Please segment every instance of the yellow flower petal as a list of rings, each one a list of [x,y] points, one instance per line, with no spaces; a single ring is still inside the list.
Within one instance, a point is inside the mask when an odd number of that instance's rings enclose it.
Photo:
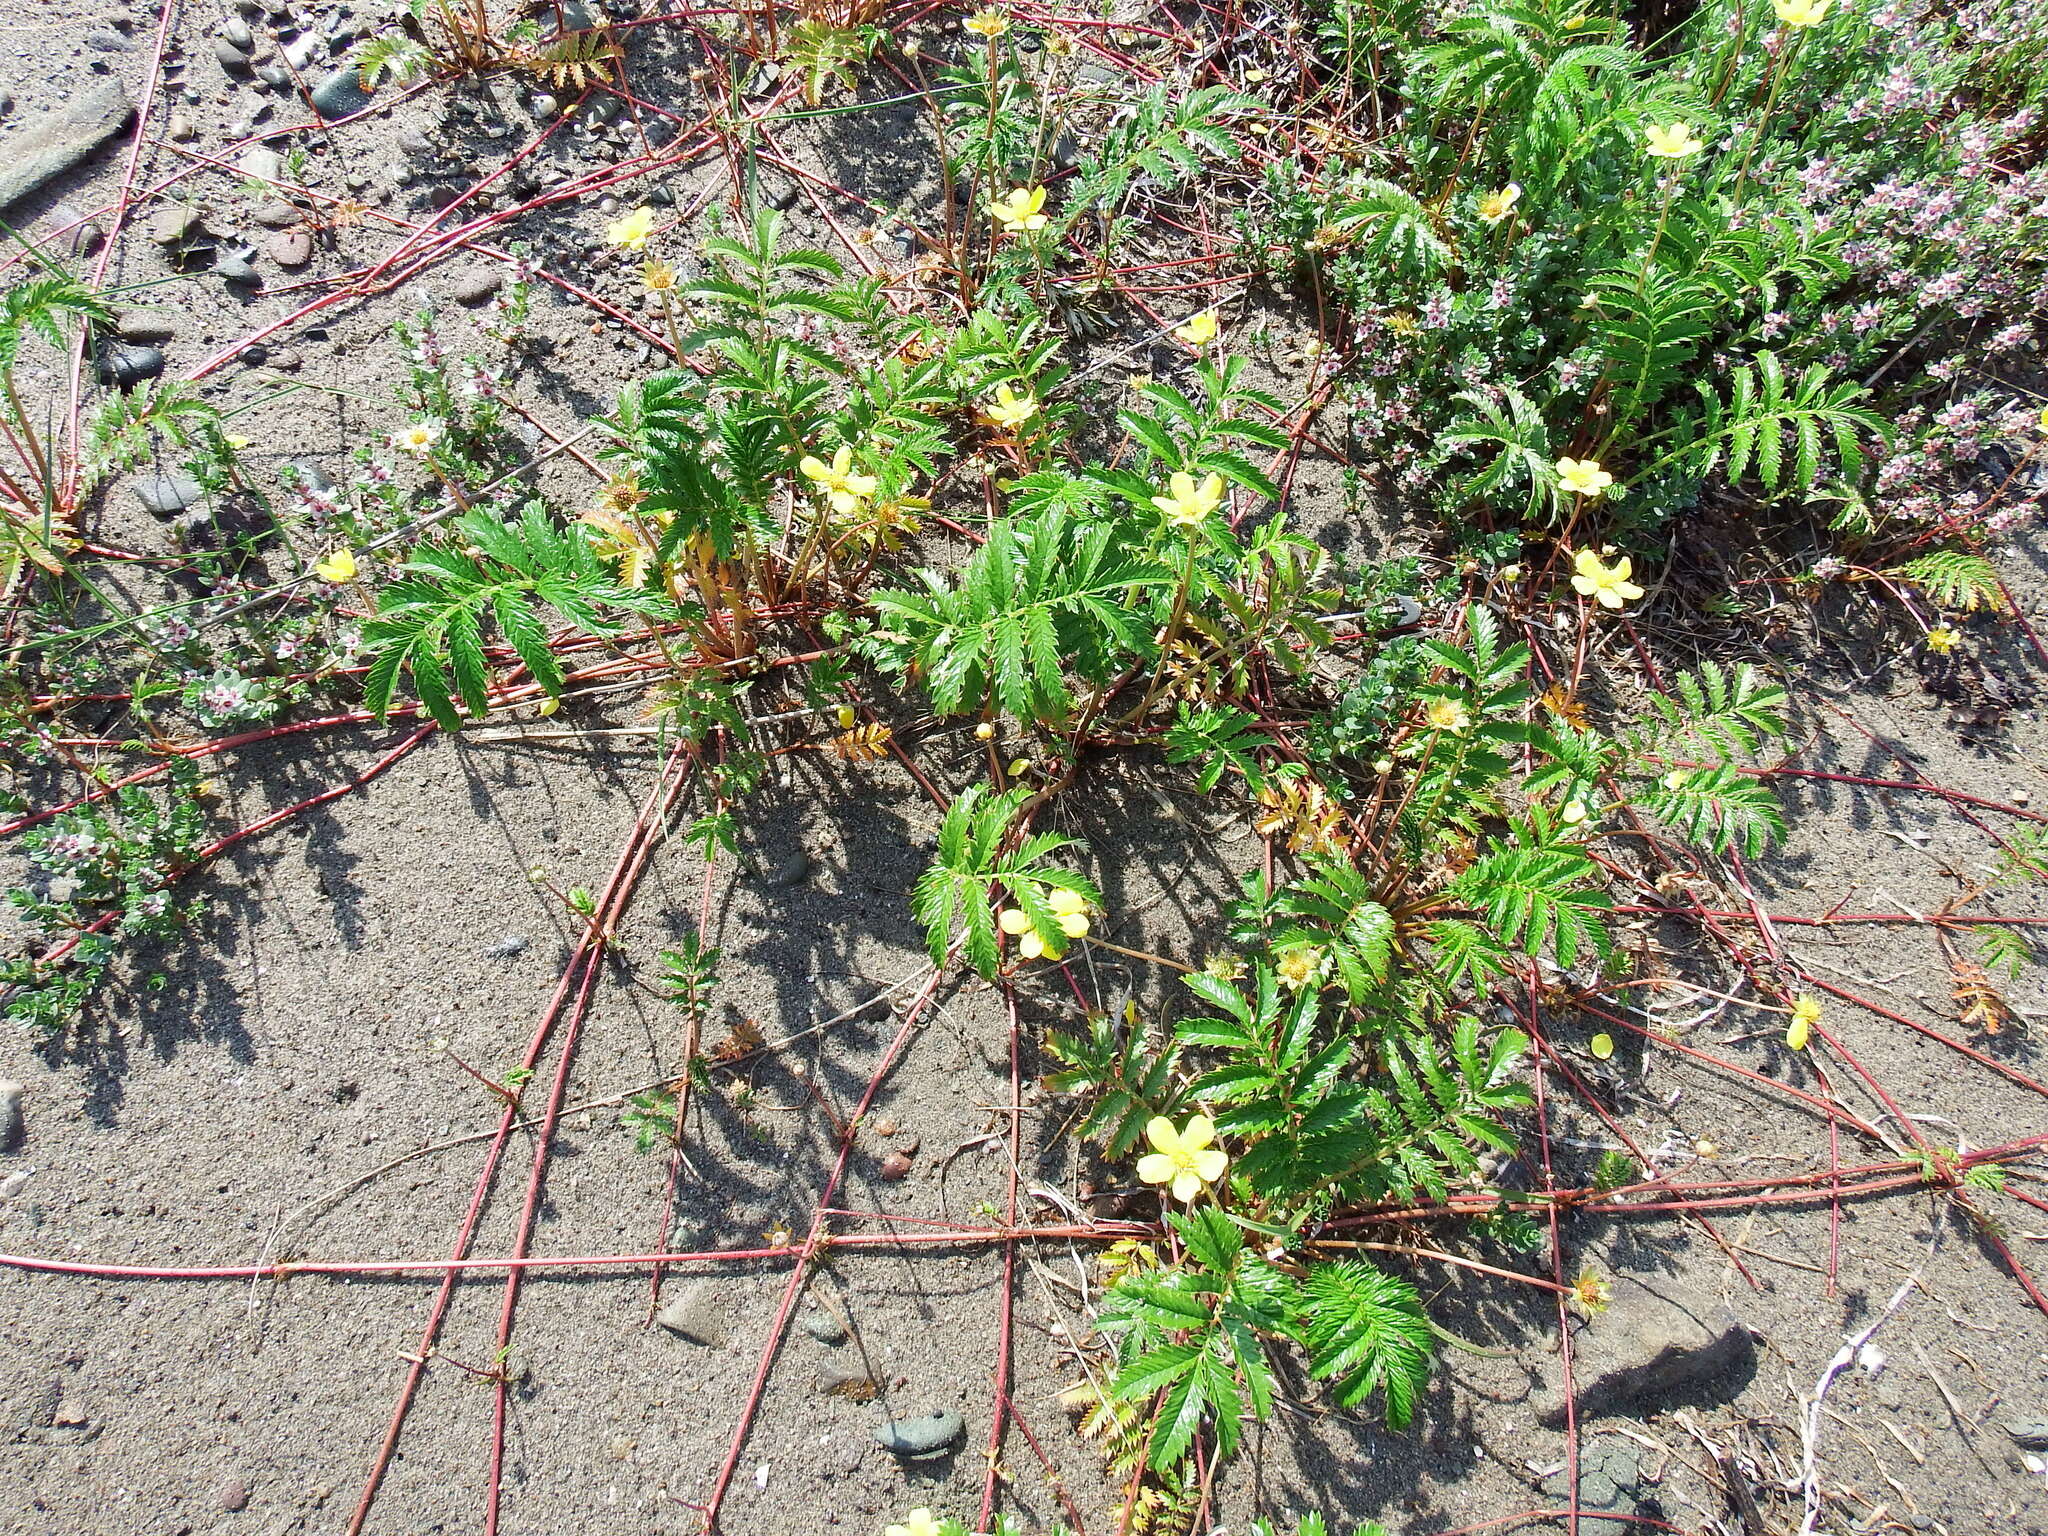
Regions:
[[[1140,1157],[1137,1166],[1138,1176],[1144,1183],[1165,1184],[1176,1176],[1177,1165],[1173,1159],[1165,1154],[1156,1152]]]
[[[1002,932],[1013,936],[1022,934],[1032,928],[1032,923],[1028,914],[1022,908],[1013,907],[1003,910],[998,919],[998,926]]]
[[[352,552],[344,547],[333,551],[316,563],[315,572],[322,580],[332,583],[345,583],[356,578],[358,566]]]

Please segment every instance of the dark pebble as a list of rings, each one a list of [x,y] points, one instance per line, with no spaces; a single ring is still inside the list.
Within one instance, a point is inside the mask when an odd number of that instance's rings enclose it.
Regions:
[[[98,359],[97,372],[101,383],[118,388],[131,388],[161,375],[165,367],[165,357],[162,351],[152,346],[121,344],[105,348]]]
[[[963,1436],[965,1428],[963,1417],[956,1411],[948,1409],[923,1417],[903,1419],[875,1428],[872,1432],[877,1443],[893,1454],[906,1457],[928,1456],[943,1451]]]
[[[216,38],[212,45],[213,54],[223,69],[232,74],[241,75],[249,71],[252,63],[250,55],[223,38]]]
[[[502,285],[503,273],[495,268],[486,268],[466,273],[457,279],[452,290],[452,296],[456,302],[469,306],[480,305],[497,293]]]
[[[914,1165],[911,1157],[900,1151],[893,1151],[880,1161],[877,1172],[879,1177],[885,1181],[896,1182],[903,1180],[912,1172]]]
[[[344,67],[328,75],[310,94],[313,104],[323,117],[331,119],[347,116],[363,110],[373,104],[372,96],[362,90],[356,70]]]

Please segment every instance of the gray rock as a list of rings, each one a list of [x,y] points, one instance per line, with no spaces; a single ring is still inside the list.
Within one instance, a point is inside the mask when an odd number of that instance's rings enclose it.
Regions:
[[[214,270],[226,283],[241,286],[256,286],[262,283],[262,275],[253,264],[256,253],[253,247],[242,247],[225,253],[215,261]]]
[[[469,306],[481,305],[497,293],[502,285],[503,272],[495,266],[470,271],[458,277],[450,292],[456,302]]]
[[[239,16],[228,16],[218,29],[219,36],[231,46],[245,53],[252,52],[254,45],[254,35],[246,21]]]
[[[902,1419],[875,1428],[872,1432],[877,1443],[893,1455],[912,1458],[936,1455],[948,1449],[965,1434],[964,1418],[957,1411],[945,1409],[927,1416]]]
[[[1612,1302],[1594,1321],[1577,1324],[1572,1343],[1574,1379],[1578,1389],[1577,1416],[1581,1422],[1615,1412],[1648,1413],[1681,1401],[1722,1400],[1736,1392],[1755,1370],[1755,1344],[1749,1329],[1723,1304],[1672,1277],[1616,1273],[1611,1279]],[[1567,1418],[1560,1368],[1553,1365],[1550,1381],[1534,1403],[1540,1424],[1560,1428]]]
[[[165,355],[154,346],[118,344],[102,349],[97,361],[97,372],[100,382],[115,388],[127,389],[157,377],[165,370]]]
[[[845,1343],[849,1335],[844,1324],[829,1311],[822,1309],[810,1309],[803,1315],[802,1325],[806,1332],[814,1339],[826,1345],[837,1346]]]
[[[151,475],[138,481],[134,487],[136,495],[146,509],[159,517],[172,517],[201,502],[205,493],[197,481],[183,472],[174,471]]]
[[[244,176],[263,181],[275,181],[281,178],[284,172],[284,161],[279,153],[263,145],[254,145],[243,152],[236,162],[236,169]]]
[[[23,1127],[21,1102],[26,1090],[23,1084],[10,1079],[0,1079],[0,1152],[12,1151],[20,1138]]]
[[[280,199],[273,199],[260,204],[252,211],[251,218],[258,224],[269,229],[287,229],[299,223],[302,216],[301,211],[291,204]]]
[[[197,137],[197,129],[189,115],[181,111],[172,113],[167,126],[167,135],[172,142],[188,142]]]
[[[295,84],[291,71],[282,64],[268,64],[255,69],[257,78],[272,89],[282,92],[290,91]]]
[[[1648,1528],[1642,1520],[1656,1520],[1657,1505],[1653,1491],[1645,1485],[1640,1450],[1634,1443],[1617,1436],[1598,1436],[1585,1441],[1579,1453],[1577,1503],[1580,1512],[1577,1527],[1582,1536],[1636,1536]],[[1560,1501],[1567,1491],[1565,1478],[1561,1472],[1545,1482],[1544,1491]]]
[[[150,216],[146,225],[147,237],[155,244],[172,249],[183,248],[193,243],[205,233],[200,214],[188,207],[174,204],[155,210]]]
[[[312,103],[322,116],[329,119],[344,117],[363,110],[373,105],[373,97],[362,89],[355,69],[344,67],[329,74],[311,93]]]
[[[779,888],[790,888],[803,884],[813,873],[813,862],[806,852],[798,850],[794,855],[768,869],[763,876],[766,884]]]
[[[100,52],[120,52],[128,50],[131,45],[128,39],[112,29],[101,28],[87,32],[82,39],[86,46]]]
[[[291,68],[303,71],[309,68],[316,58],[321,41],[317,34],[308,32],[284,48],[284,58]]]
[[[82,162],[132,121],[133,109],[119,83],[112,78],[97,80],[65,98],[60,105],[29,117],[8,138],[4,161],[0,161],[0,212]]]
[[[2019,1448],[2032,1451],[2048,1451],[2048,1419],[2030,1418],[2015,1418],[2004,1421],[2003,1427],[2008,1435]]]
[[[249,53],[235,46],[224,38],[216,38],[212,44],[212,52],[224,71],[232,75],[247,75],[253,62]]]
[[[227,1512],[238,1512],[246,1508],[251,1497],[247,1485],[240,1478],[228,1477],[217,1484],[214,1490],[214,1497],[220,1508]]]
[[[0,1202],[4,1202],[19,1194],[29,1181],[31,1174],[29,1170],[24,1169],[13,1172],[0,1179]]]
[[[709,1348],[720,1348],[727,1342],[728,1330],[713,1282],[699,1280],[687,1283],[656,1314],[656,1323],[688,1341]]]
[[[137,344],[160,344],[174,339],[177,333],[177,311],[167,308],[126,308],[116,312],[115,333],[122,341]]]
[[[330,494],[336,489],[332,479],[317,461],[295,461],[288,466],[298,472],[300,483],[308,490],[321,494]]]
[[[282,268],[293,269],[306,265],[313,256],[313,243],[310,234],[302,230],[282,230],[272,236],[265,246],[266,254]]]
[[[559,110],[559,103],[553,95],[543,93],[534,97],[531,103],[532,114],[538,119],[545,121],[553,118]]]
[[[523,934],[507,934],[492,944],[486,953],[493,958],[511,958],[522,954],[529,946],[530,940]]]

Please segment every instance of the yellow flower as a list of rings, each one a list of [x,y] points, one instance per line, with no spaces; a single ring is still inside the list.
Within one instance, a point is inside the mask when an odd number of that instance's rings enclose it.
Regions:
[[[606,240],[613,246],[632,251],[644,249],[654,229],[656,214],[652,207],[643,205],[630,213],[610,223],[606,231]]]
[[[1704,149],[1704,143],[1695,137],[1687,123],[1677,122],[1663,127],[1652,125],[1646,129],[1646,151],[1650,157],[1675,160],[1689,158]]]
[[[1042,211],[1046,196],[1044,187],[1029,188],[1014,188],[1004,199],[991,199],[990,210],[999,223],[1012,233],[1040,230],[1049,221]]]
[[[1213,342],[1219,333],[1219,326],[1216,310],[1210,309],[1196,314],[1175,331],[1175,335],[1189,346],[1200,349]]]
[[[1582,800],[1573,799],[1564,804],[1560,812],[1560,820],[1567,826],[1577,825],[1584,822],[1589,814],[1587,806]]]
[[[1013,430],[1034,417],[1038,411],[1038,404],[1031,395],[1018,396],[1008,384],[998,385],[995,400],[984,405],[984,413],[992,421],[1003,428]]]
[[[2048,433],[2048,407],[2043,407],[2037,419],[2038,426],[2042,432]]]
[[[1087,904],[1085,899],[1077,893],[1063,888],[1056,888],[1049,893],[1048,903],[1063,934],[1068,938],[1080,938],[1089,932],[1089,920],[1086,914]]]
[[[1166,1117],[1153,1117],[1146,1126],[1147,1139],[1155,1150],[1138,1160],[1137,1171],[1141,1181],[1170,1186],[1173,1197],[1183,1202],[1192,1202],[1205,1186],[1220,1179],[1228,1163],[1225,1153],[1210,1146],[1214,1138],[1214,1125],[1209,1117],[1197,1114],[1181,1132]]]
[[[984,721],[977,725],[974,733],[977,739],[984,742],[992,740],[996,734],[996,728],[992,722]]]
[[[972,15],[963,23],[966,29],[992,40],[1007,31],[1009,24],[1006,17],[998,11],[990,7]]]
[[[413,423],[393,434],[389,442],[393,448],[417,457],[425,457],[442,435],[442,426],[428,420]]]
[[[1573,1310],[1589,1320],[1607,1309],[1613,1299],[1609,1284],[1591,1269],[1582,1271],[1573,1283],[1566,1303]]]
[[[651,292],[666,292],[677,288],[678,278],[675,269],[663,260],[656,258],[645,262],[642,267],[643,284]]]
[[[1812,1028],[1820,1021],[1822,1014],[1822,1005],[1819,999],[1811,995],[1802,995],[1794,1000],[1790,1012],[1790,1022],[1785,1035],[1785,1044],[1792,1050],[1803,1050],[1807,1045]]]
[[[929,1508],[918,1508],[909,1512],[903,1523],[889,1525],[885,1531],[885,1536],[938,1536],[942,1527]]]
[[[1220,474],[1211,472],[1198,486],[1192,475],[1185,472],[1174,472],[1170,477],[1168,494],[1151,498],[1152,504],[1166,514],[1170,522],[1177,526],[1192,527],[1200,524],[1221,505],[1223,494],[1223,483]]]
[[[1461,733],[1471,725],[1471,711],[1464,701],[1454,697],[1441,696],[1431,700],[1424,708],[1424,720],[1432,729]]]
[[[1481,221],[1489,225],[1495,225],[1507,218],[1520,198],[1522,190],[1519,184],[1511,182],[1499,190],[1485,194],[1479,201],[1477,214]]]
[[[317,562],[314,568],[317,575],[324,581],[338,584],[353,580],[357,574],[357,563],[351,551],[346,548],[338,548]]]
[[[1612,567],[1604,565],[1597,554],[1590,550],[1581,550],[1575,558],[1575,574],[1571,579],[1572,587],[1583,595],[1595,598],[1603,607],[1618,610],[1626,603],[1642,596],[1643,589],[1629,581],[1632,570],[1632,560],[1626,556],[1620,557]]]
[[[1832,5],[1832,0],[1773,0],[1773,8],[1778,21],[1790,29],[1805,29],[1818,25],[1825,17]]]
[[[1613,476],[1602,468],[1598,461],[1590,459],[1580,460],[1562,456],[1556,462],[1556,468],[1562,488],[1576,495],[1597,498],[1613,485]]]
[[[827,490],[832,511],[845,515],[859,511],[865,499],[874,493],[880,483],[875,476],[851,472],[852,451],[849,445],[840,445],[830,466],[812,455],[805,455],[799,462],[800,472]]]
[[[1420,327],[1413,315],[1406,311],[1396,311],[1385,318],[1389,329],[1398,335],[1409,336],[1419,334]]]
[[[1947,625],[1938,625],[1929,629],[1925,637],[1928,648],[1937,653],[1946,654],[1954,650],[1961,638],[1960,632]]]
[[[1282,983],[1292,990],[1298,991],[1316,978],[1322,962],[1322,951],[1317,945],[1299,945],[1288,949],[1281,954],[1275,968]]]

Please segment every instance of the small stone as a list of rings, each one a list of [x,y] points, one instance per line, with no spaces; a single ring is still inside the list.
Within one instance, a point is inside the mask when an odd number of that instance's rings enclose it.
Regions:
[[[536,119],[545,121],[554,117],[559,109],[559,104],[553,95],[543,93],[534,97],[531,103],[531,110]]]
[[[815,1385],[820,1394],[839,1397],[856,1402],[872,1402],[880,1395],[880,1385],[866,1370],[833,1362],[819,1367],[814,1376]]]
[[[280,199],[271,199],[260,204],[252,211],[251,218],[258,224],[269,229],[286,229],[298,224],[303,216],[297,207]]]
[[[903,1419],[875,1428],[872,1432],[877,1443],[892,1454],[904,1457],[921,1457],[943,1452],[964,1435],[964,1419],[957,1411],[946,1409],[927,1416]]]
[[[158,517],[171,517],[199,503],[204,497],[204,490],[194,478],[182,472],[175,471],[148,476],[138,481],[134,487],[136,495],[146,509]]]
[[[281,155],[264,145],[255,145],[244,151],[236,163],[236,169],[243,175],[260,181],[275,181],[283,177],[284,163]]]
[[[921,1147],[921,1140],[916,1134],[902,1136],[896,1143],[898,1149],[905,1157],[913,1157]]]
[[[0,211],[81,163],[132,120],[134,110],[117,80],[105,79],[68,94],[53,109],[24,116],[23,122],[8,135],[4,162],[0,162]]]
[[[878,1177],[885,1181],[898,1182],[907,1177],[912,1172],[914,1165],[911,1157],[900,1151],[893,1151],[881,1160],[877,1170]]]
[[[10,1200],[25,1187],[30,1177],[29,1170],[18,1170],[0,1179],[0,1202]]]
[[[361,88],[357,72],[351,68],[344,67],[328,75],[311,93],[312,103],[322,116],[329,119],[344,117],[373,106],[373,98]]]
[[[188,142],[197,137],[197,130],[190,116],[180,111],[172,113],[167,126],[167,136],[174,142]]]
[[[523,934],[507,934],[491,945],[486,954],[494,958],[513,958],[524,952],[529,946],[530,940]]]
[[[285,230],[277,232],[265,245],[266,254],[282,268],[293,269],[306,265],[312,258],[313,244],[310,234],[302,230]]]
[[[2048,1419],[2030,1418],[2017,1418],[2004,1421],[2003,1427],[2010,1438],[2021,1449],[2035,1451],[2048,1451]],[[4,1138],[0,1138],[0,1146],[4,1146]],[[0,1085],[0,1092],[4,1092],[5,1085]]]
[[[146,225],[147,237],[155,244],[168,248],[182,247],[190,244],[205,232],[199,214],[191,208],[174,204],[155,210],[150,216]]]
[[[257,68],[255,74],[260,81],[278,91],[289,91],[294,85],[293,77],[289,69],[280,64],[269,64]]]
[[[894,1137],[902,1127],[892,1116],[883,1115],[876,1118],[871,1124],[875,1134],[884,1138]]]
[[[262,282],[262,276],[252,263],[256,254],[254,247],[245,247],[224,253],[215,263],[214,270],[226,283],[243,286],[259,286]]]
[[[470,271],[457,278],[451,291],[455,301],[466,306],[480,305],[497,293],[502,285],[503,274],[496,266]]]
[[[728,1331],[715,1290],[710,1282],[694,1281],[685,1285],[657,1312],[656,1323],[690,1342],[709,1348],[721,1348],[727,1341]]]
[[[100,382],[111,387],[127,389],[157,377],[164,371],[165,357],[162,351],[152,346],[133,346],[122,344],[103,348],[97,360],[97,374]]]
[[[252,62],[250,54],[235,46],[224,38],[216,38],[211,45],[213,53],[223,70],[232,75],[244,75],[249,72]]]
[[[823,1344],[835,1346],[845,1343],[849,1335],[845,1325],[828,1310],[818,1308],[807,1311],[804,1315],[802,1324],[806,1332],[814,1339]]]
[[[26,1090],[23,1084],[10,1079],[0,1079],[0,1152],[12,1151],[21,1135],[23,1124],[21,1102]]]
[[[284,50],[285,61],[293,69],[302,71],[308,69],[316,58],[321,41],[317,34],[308,32],[286,46]]]
[[[232,47],[245,53],[252,52],[254,45],[254,35],[247,22],[238,16],[228,16],[219,27],[219,36]]]
[[[105,236],[99,225],[68,204],[59,204],[37,224],[37,241],[57,255],[73,258],[95,255],[105,242]]]
[[[214,1489],[215,1500],[225,1512],[239,1512],[247,1507],[250,1497],[246,1484],[238,1478],[230,1477],[221,1481]]]
[[[116,313],[115,332],[122,341],[138,344],[160,344],[176,338],[178,317],[176,311],[166,308],[125,308]]]
[[[764,876],[765,882],[772,887],[788,888],[800,885],[809,878],[813,870],[813,863],[806,851],[798,850],[795,854],[772,867]]]

